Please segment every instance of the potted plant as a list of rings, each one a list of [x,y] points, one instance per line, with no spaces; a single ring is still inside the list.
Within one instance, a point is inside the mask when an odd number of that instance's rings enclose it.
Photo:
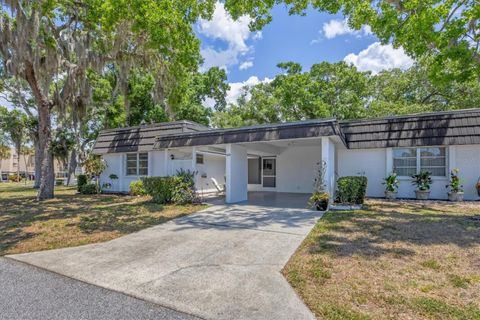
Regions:
[[[432,183],[431,174],[430,172],[422,170],[419,173],[412,176],[413,179],[412,184],[416,186],[417,188],[415,191],[417,200],[426,200],[429,198],[430,192],[430,187]]]
[[[450,175],[450,179],[449,184],[445,187],[449,188],[450,186],[450,192],[448,192],[448,197],[449,201],[455,201],[453,202],[463,201],[464,193],[462,189],[461,181],[459,175],[459,169],[456,168],[451,171]]]
[[[309,205],[315,208],[320,211],[327,211],[330,199],[330,196],[326,188],[325,178],[326,172],[326,161],[321,162],[317,163],[317,172],[316,176],[314,180],[314,190],[309,200]]]
[[[314,192],[310,198],[309,199],[309,205],[316,208],[316,210],[321,211],[325,211],[328,209],[329,199],[330,198],[328,192]]]
[[[393,200],[396,199],[397,191],[399,185],[399,181],[396,173],[394,172],[393,172],[385,178],[384,179],[383,185],[385,185],[385,198]]]

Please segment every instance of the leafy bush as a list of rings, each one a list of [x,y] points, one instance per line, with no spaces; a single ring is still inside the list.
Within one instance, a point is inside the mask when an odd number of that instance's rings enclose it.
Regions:
[[[194,173],[187,171],[181,171],[177,176],[161,177],[146,177],[142,178],[143,185],[146,193],[152,197],[155,202],[162,204],[172,203],[181,204],[193,203],[199,201],[194,186]]]
[[[9,175],[8,177],[8,180],[11,182],[19,182],[23,179],[22,178],[20,175],[16,175],[17,174],[13,175]]]
[[[144,188],[147,194],[151,196],[155,202],[162,204],[170,203],[172,202],[173,194],[176,185],[181,183],[182,181],[180,177],[172,176],[167,177],[143,177],[142,179]]]
[[[64,179],[56,179],[55,182],[56,186],[60,186],[64,185]]]
[[[81,174],[77,176],[77,188],[78,192],[82,192],[81,191],[82,186],[87,184],[88,183],[88,179],[87,175],[83,174]]]
[[[183,168],[179,170],[177,170],[176,175],[177,177],[181,178],[182,182],[186,183],[189,187],[193,188],[194,186],[195,181],[194,179],[196,172],[195,172],[188,170],[184,170]]]
[[[181,204],[181,205],[194,203],[199,201],[199,199],[195,190],[192,184],[189,182],[182,181],[182,182],[176,185],[172,193],[172,202],[177,204]]]
[[[341,177],[337,180],[338,191],[337,189],[337,199],[340,203],[344,203],[363,204],[365,198],[368,180],[366,176],[347,176]]]
[[[309,205],[316,208],[317,210],[321,210],[323,211],[327,209],[328,207],[329,200],[330,198],[328,192],[314,192],[310,198],[309,199]]]
[[[129,186],[130,192],[131,195],[138,196],[142,196],[147,194],[146,190],[145,190],[143,181],[142,180],[138,180],[136,181],[132,181]]]
[[[83,185],[80,187],[80,193],[83,194],[96,194],[99,192],[98,187],[96,184],[92,183],[88,183]]]

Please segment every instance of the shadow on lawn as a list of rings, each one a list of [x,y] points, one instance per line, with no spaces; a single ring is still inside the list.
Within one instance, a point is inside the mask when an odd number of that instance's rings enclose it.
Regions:
[[[92,196],[75,194],[57,194],[55,198],[41,202],[37,202],[34,196],[21,194],[16,198],[0,198],[0,255],[4,252],[18,243],[35,237],[38,233],[24,231],[28,227],[38,223],[50,223],[60,225],[64,224],[65,227],[78,227],[84,234],[107,231],[117,231],[121,233],[130,233],[167,221],[168,217],[160,216],[156,217],[151,215],[139,213],[140,209],[146,209],[149,213],[162,211],[163,207],[147,201],[132,201],[132,197],[128,196],[96,195]],[[16,192],[11,188],[8,192]]]
[[[428,250],[428,246],[439,245],[447,245],[451,244],[464,248],[469,248],[480,245],[480,221],[475,214],[464,214],[454,213],[455,206],[447,207],[443,210],[414,204],[402,206],[402,210],[410,212],[398,212],[399,204],[382,204],[382,209],[370,208],[370,211],[366,210],[354,212],[330,212],[325,215],[308,249],[312,253],[333,253],[340,256],[348,256],[357,255],[367,257],[378,257],[383,255],[392,254],[398,258],[415,254],[415,249]]]

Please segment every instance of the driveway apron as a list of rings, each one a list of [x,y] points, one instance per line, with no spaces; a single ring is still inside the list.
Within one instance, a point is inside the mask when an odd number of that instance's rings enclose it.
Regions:
[[[207,319],[314,319],[313,315],[279,272],[314,225],[321,214],[305,209],[272,207],[245,203],[234,205],[215,205],[200,212],[103,243],[77,247],[8,256],[13,259],[27,263],[105,288],[125,293],[164,306]]]

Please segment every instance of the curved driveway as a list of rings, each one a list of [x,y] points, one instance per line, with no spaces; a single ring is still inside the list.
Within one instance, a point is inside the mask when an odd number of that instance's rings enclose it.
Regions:
[[[260,193],[248,203],[233,205],[215,205],[200,212],[104,243],[33,253],[9,256],[14,259],[25,262],[102,287],[122,292],[174,309],[207,319],[313,319],[313,316],[279,272],[321,215],[317,212],[301,208],[305,203],[305,196],[289,194],[272,195]]]

